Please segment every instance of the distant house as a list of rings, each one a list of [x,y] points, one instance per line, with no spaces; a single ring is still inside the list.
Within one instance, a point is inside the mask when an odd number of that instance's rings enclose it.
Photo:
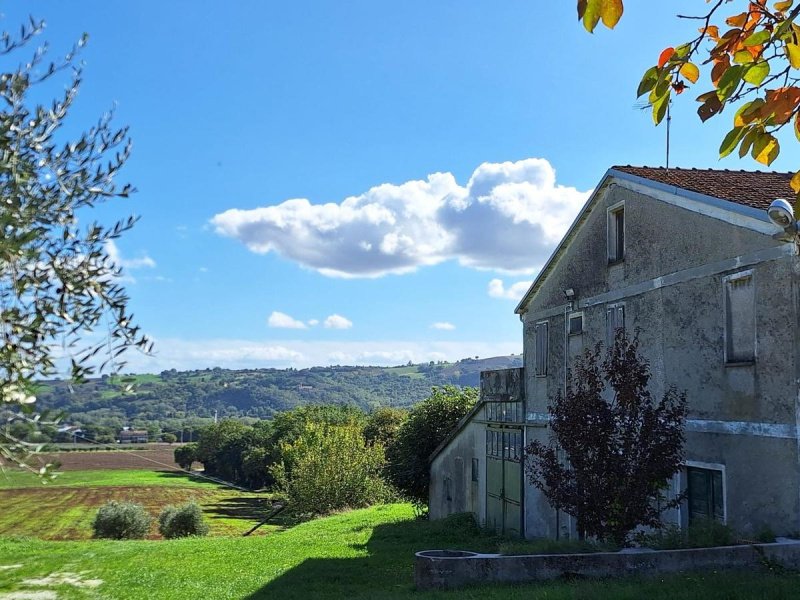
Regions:
[[[138,430],[127,428],[123,428],[118,435],[118,439],[119,443],[147,443],[149,439],[148,432],[145,430]]]
[[[576,355],[597,342],[609,343],[618,328],[640,329],[641,349],[651,366],[654,397],[671,385],[687,391],[689,404],[684,465],[671,483],[672,493],[687,492],[687,500],[664,518],[681,526],[706,518],[719,519],[747,535],[769,526],[777,535],[800,531],[800,266],[797,240],[769,221],[766,210],[774,198],[793,198],[789,174],[739,171],[614,167],[608,171],[516,309],[523,325],[524,368],[482,372],[480,402],[432,456],[430,514],[435,519],[463,510],[473,512],[481,524],[509,533],[531,537],[566,537],[576,534],[571,516],[557,510],[523,477],[523,448],[533,440],[550,441],[548,402],[565,385],[566,371]]]

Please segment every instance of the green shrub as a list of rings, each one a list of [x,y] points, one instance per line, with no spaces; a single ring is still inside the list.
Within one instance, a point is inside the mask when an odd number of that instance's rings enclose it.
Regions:
[[[149,531],[152,519],[142,505],[129,502],[110,501],[99,509],[92,523],[94,537],[98,538],[119,539],[140,539],[145,537]]]
[[[659,550],[694,548],[700,548],[732,545],[736,543],[736,536],[730,527],[714,519],[695,521],[685,530],[675,525],[669,525],[658,531],[651,533],[637,536],[637,541],[640,545]]]
[[[175,463],[185,470],[190,470],[194,461],[198,461],[197,454],[197,450],[198,446],[197,443],[188,443],[184,445],[176,447],[173,452]]]
[[[773,530],[767,525],[764,525],[756,531],[754,538],[756,542],[763,543],[774,543],[776,540],[776,536]]]
[[[365,443],[360,426],[355,424],[336,425],[307,423],[293,443],[282,445],[283,461],[272,470],[276,480],[285,486],[291,510],[297,514],[320,514],[342,509],[363,507],[393,499],[392,490],[380,476],[384,463],[384,450],[380,444],[370,445]]]
[[[169,539],[192,536],[205,536],[208,532],[209,528],[205,522],[202,510],[199,505],[194,502],[190,502],[178,507],[172,506],[168,506],[163,509],[158,517],[159,531],[163,537]]]

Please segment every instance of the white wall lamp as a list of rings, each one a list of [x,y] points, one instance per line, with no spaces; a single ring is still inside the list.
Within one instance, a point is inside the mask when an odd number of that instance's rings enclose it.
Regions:
[[[798,235],[798,223],[795,217],[792,206],[786,199],[774,199],[767,211],[768,216],[771,222],[782,229],[783,231],[772,236],[774,239],[787,242],[796,240]]]

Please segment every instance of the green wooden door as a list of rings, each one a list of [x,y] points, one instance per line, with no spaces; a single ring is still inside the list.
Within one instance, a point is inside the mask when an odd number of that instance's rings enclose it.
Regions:
[[[487,459],[486,463],[487,499],[487,526],[502,534],[517,536],[522,536],[522,428],[501,428],[487,427]]]
[[[722,477],[722,472],[717,470],[687,467],[687,489],[689,516],[689,523],[697,521],[715,519],[720,521],[724,519],[724,507]]]

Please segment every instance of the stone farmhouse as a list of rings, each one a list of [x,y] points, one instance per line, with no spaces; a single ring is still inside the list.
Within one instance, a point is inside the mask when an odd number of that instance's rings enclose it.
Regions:
[[[640,329],[641,348],[651,365],[654,398],[671,385],[687,392],[689,406],[684,466],[671,483],[671,493],[687,492],[687,501],[663,518],[683,526],[700,518],[716,518],[747,534],[768,526],[778,535],[800,531],[800,263],[794,219],[785,231],[771,222],[766,211],[774,199],[795,197],[789,185],[791,174],[718,170],[672,169],[620,166],[609,169],[516,309],[523,326],[524,368],[482,373],[480,402],[431,456],[430,516],[437,519],[456,512],[473,512],[480,523],[507,534],[529,537],[567,537],[576,535],[571,517],[552,508],[539,490],[527,483],[522,466],[524,445],[533,440],[549,441],[547,403],[565,384],[567,368],[578,353],[599,341],[608,344],[617,328]]]

